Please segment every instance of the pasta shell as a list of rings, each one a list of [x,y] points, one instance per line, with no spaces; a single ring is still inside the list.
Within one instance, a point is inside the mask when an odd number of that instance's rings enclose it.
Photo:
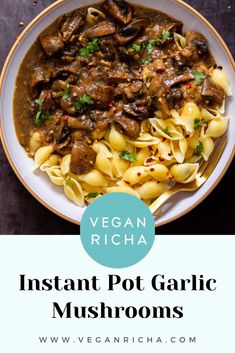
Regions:
[[[109,158],[103,152],[99,152],[96,157],[96,159],[95,168],[96,168],[105,174],[106,174],[111,178],[113,178],[112,168],[112,164]]]
[[[184,162],[186,151],[187,153],[188,145],[187,141],[184,137],[183,139],[176,141],[170,141],[171,149],[174,157],[178,163],[183,163],[183,160]]]
[[[220,111],[219,111],[215,109],[207,109],[203,108],[201,111],[201,115],[202,119],[206,120],[204,121],[209,121],[214,119],[216,118],[220,118],[221,116],[221,115]]]
[[[189,102],[185,104],[180,117],[179,117],[175,119],[177,124],[182,125],[190,135],[194,133],[195,129],[194,128],[194,123],[195,119],[199,119],[201,118],[201,114],[199,109],[197,105],[193,102]]]
[[[147,168],[143,166],[136,166],[138,167],[134,167],[127,169],[128,170],[124,173],[123,178],[123,179],[127,184],[132,185],[136,184],[141,182],[143,178],[147,176]]]
[[[209,158],[214,148],[214,143],[212,138],[210,137],[205,137],[207,136],[203,137],[202,138],[201,140],[203,144],[203,151],[202,155],[205,161],[207,161]]]
[[[120,153],[116,151],[115,151],[113,155],[112,164],[112,171],[115,177],[120,178],[122,178],[125,171],[129,168],[130,164],[130,162],[122,159],[119,156]]]
[[[106,186],[107,184],[107,180],[103,174],[99,171],[95,169],[93,169],[93,170],[86,174],[80,175],[78,179],[90,185],[95,186]]]
[[[141,132],[139,136],[136,140],[128,140],[129,143],[134,146],[140,148],[145,148],[151,145],[155,145],[159,143],[160,141],[160,139],[146,132]]]
[[[144,200],[149,199],[153,199],[160,196],[163,193],[169,189],[169,187],[166,183],[162,183],[155,181],[148,181],[141,186],[137,188],[135,188],[135,191],[139,194],[140,198]]]
[[[103,188],[101,187],[95,187],[90,185],[83,182],[80,182],[80,184],[83,190],[87,193],[91,193],[96,192],[100,194],[104,192]]]
[[[118,192],[122,192],[127,193],[131,195],[140,199],[140,196],[139,195],[135,190],[128,186],[122,185],[123,186],[110,187],[106,188],[106,192],[109,193]]]
[[[106,18],[105,14],[101,11],[93,7],[89,7],[87,11],[87,15],[86,19],[88,24],[91,25],[95,24],[100,21],[102,21]]]
[[[185,155],[185,159],[191,158],[194,154],[195,150],[194,148],[188,147],[187,151]]]
[[[118,150],[116,151],[121,151],[126,149],[127,143],[125,138],[123,134],[122,134],[113,126],[112,125],[109,135],[109,142],[113,149]]]
[[[42,164],[40,168],[40,170],[44,172],[50,167],[55,166],[60,164],[60,156],[55,154],[52,154],[47,161]]]
[[[206,136],[212,137],[216,138],[221,136],[226,132],[228,125],[228,118],[226,117],[221,117],[217,119],[212,120],[209,124],[206,132]]]
[[[141,166],[141,165],[143,166],[147,158],[148,159],[151,155],[152,154],[148,148],[144,148],[142,149],[137,153],[136,157],[136,161],[131,163],[131,167],[136,166]]]
[[[104,154],[107,158],[112,158],[113,154],[112,153],[112,147],[106,142],[108,141],[102,140],[104,141],[96,142],[92,145],[92,148],[97,154],[100,153]]]
[[[198,163],[192,164],[188,163],[185,163],[181,164],[176,164],[171,167],[170,171],[175,181],[181,183],[187,183],[191,182],[195,179],[199,168],[199,164]]]
[[[194,150],[195,150],[200,141],[200,133],[201,132],[197,131],[193,134],[193,136],[186,139],[188,144],[188,146]]]
[[[185,48],[187,44],[186,39],[186,38],[181,35],[177,33],[174,33],[174,40],[178,50],[181,51]]]
[[[33,156],[34,155],[36,151],[40,148],[42,144],[41,141],[41,136],[39,132],[34,132],[31,137],[29,142],[30,152]]]
[[[173,156],[171,149],[170,143],[169,141],[165,141],[160,143],[159,144],[157,148],[157,154],[155,151],[155,154],[161,162],[168,160],[170,160],[174,157]]]
[[[81,207],[83,207],[85,203],[84,201],[84,197],[82,188],[78,181],[68,176],[64,182],[64,192],[67,198],[73,202],[77,205]]]
[[[165,182],[169,180],[171,175],[170,174],[169,169],[165,166],[161,164],[156,164],[149,167],[147,167],[147,171],[150,176],[156,180],[160,182]]]
[[[48,167],[46,171],[52,183],[58,186],[62,186],[64,183],[64,179],[65,181],[64,175],[63,175],[59,166],[54,166],[52,167]]]
[[[223,70],[218,69],[214,69],[211,76],[212,80],[221,87],[222,87],[224,91],[227,96],[232,96],[232,92],[231,87],[227,73]]]
[[[35,164],[35,168],[36,168],[40,167],[43,163],[47,161],[51,155],[53,151],[53,146],[49,145],[47,146],[46,146],[39,148],[35,154],[34,160]]]
[[[149,118],[150,123],[152,126],[152,134],[155,135],[160,136],[167,139],[172,140],[178,140],[183,138],[182,130],[178,127],[173,124],[174,120],[172,119],[168,119],[164,120],[164,119],[151,118],[150,120]]]
[[[70,173],[70,168],[71,158],[71,154],[67,154],[69,155],[64,156],[62,159],[60,166],[61,170],[64,175],[66,175]]]

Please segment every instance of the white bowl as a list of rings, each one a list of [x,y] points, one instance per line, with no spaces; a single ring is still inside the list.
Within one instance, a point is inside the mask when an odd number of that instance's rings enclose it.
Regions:
[[[94,0],[87,0],[85,3],[81,0],[59,0],[46,9],[28,25],[11,50],[4,66],[2,73],[0,85],[1,99],[0,97],[1,137],[4,149],[10,163],[16,174],[23,184],[39,202],[58,215],[72,222],[79,224],[85,208],[79,208],[65,198],[62,188],[52,185],[44,173],[37,172],[37,173],[32,172],[33,166],[33,161],[28,157],[23,149],[18,142],[14,126],[13,117],[13,98],[15,81],[20,65],[28,50],[42,31],[44,29],[62,14],[69,12],[81,6],[92,4]],[[211,50],[217,61],[225,70],[228,74],[231,80],[233,92],[235,92],[235,83],[232,79],[234,74],[234,63],[231,55],[223,40],[212,26],[201,15],[188,5],[178,0],[130,0],[130,2],[157,9],[183,22],[184,26],[184,30],[190,30],[203,33],[208,40]],[[222,178],[230,164],[234,155],[235,149],[235,119],[234,115],[235,109],[234,99],[227,99],[226,110],[226,114],[231,118],[228,131],[228,142],[217,166],[212,174],[205,184],[197,191],[193,193],[181,193],[172,199],[165,208],[165,213],[156,221],[156,226],[160,226],[180,217],[188,212],[201,202],[214,188]]]

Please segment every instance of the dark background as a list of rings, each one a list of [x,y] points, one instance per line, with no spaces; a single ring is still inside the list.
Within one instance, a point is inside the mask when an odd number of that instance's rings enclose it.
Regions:
[[[79,234],[79,227],[68,222],[58,217],[49,211],[33,198],[29,193],[21,184],[12,170],[0,144],[0,234]],[[178,220],[157,229],[157,234],[235,234],[235,161],[233,161],[227,173],[215,190],[198,206],[188,214]],[[26,0],[0,0],[0,70],[9,51],[17,36],[30,21],[40,12],[54,1],[50,0],[40,0],[36,1]],[[234,28],[235,22],[234,0],[187,0],[186,2],[196,9],[212,23],[222,36],[232,52],[235,56]]]

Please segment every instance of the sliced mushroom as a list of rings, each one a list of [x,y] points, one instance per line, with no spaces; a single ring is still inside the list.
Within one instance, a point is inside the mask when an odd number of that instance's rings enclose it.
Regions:
[[[83,115],[81,116],[76,118],[74,117],[68,117],[67,125],[72,129],[84,130],[91,131],[93,130],[94,125],[90,118],[85,115]]]
[[[59,65],[57,66],[57,70],[58,74],[62,73],[62,72],[70,74],[75,74],[75,75],[79,72],[80,66],[79,62],[77,61],[73,61],[73,62],[69,64]]]
[[[114,119],[114,123],[117,128],[123,132],[123,134],[124,134],[131,139],[135,139],[139,136],[141,128],[139,123],[135,120],[124,116],[122,112],[118,112],[115,116]]]
[[[71,131],[70,130],[68,127],[64,127],[66,128],[63,128],[61,132],[56,141],[58,143],[56,144],[61,144],[67,140],[70,136]]]
[[[98,84],[91,84],[90,86],[86,87],[86,91],[89,96],[94,100],[97,102],[103,103],[107,103],[111,101],[112,101],[114,92],[114,90],[112,86],[104,85],[100,84],[96,83]]]
[[[52,35],[45,35],[41,37],[40,38],[40,42],[43,49],[45,53],[48,57],[52,57],[53,56],[59,52],[64,49],[64,44],[62,40],[58,36]]]
[[[71,167],[71,172],[75,174],[85,174],[89,172],[93,169],[96,159],[96,154],[90,146],[84,141],[76,141],[72,149],[71,158],[70,169]]]
[[[32,75],[30,84],[32,88],[33,88],[43,83],[49,83],[52,78],[53,78],[55,74],[55,70],[51,67],[45,68],[47,67],[38,67],[36,68],[35,68]]]
[[[130,23],[126,26],[120,29],[118,33],[115,35],[117,42],[121,45],[123,45],[129,42],[134,40],[145,28],[149,25],[150,21],[148,18],[136,18]]]
[[[85,93],[83,88],[81,87],[71,85],[70,87],[69,94],[68,98],[66,99],[61,98],[60,101],[60,105],[63,110],[69,114],[73,115],[76,113],[75,104],[78,101],[79,97]]]
[[[47,89],[43,89],[45,90],[42,90],[40,95],[38,99],[42,101],[42,111],[50,110],[50,109],[54,107],[54,103],[52,98],[52,94],[51,90]]]
[[[126,113],[131,116],[139,120],[141,120],[149,118],[149,113],[147,107],[143,106],[139,106],[134,103],[132,104],[128,104],[124,105],[124,109],[125,113]]]
[[[120,0],[119,1],[115,0],[107,0],[102,4],[102,8],[115,20],[120,24],[125,25],[126,25],[131,22],[133,13],[133,10],[131,6],[126,1]]]
[[[185,34],[187,43],[190,44],[192,44],[196,46],[199,57],[207,58],[209,56],[209,52],[208,43],[205,37],[201,34],[194,32],[186,32]]]
[[[210,76],[208,76],[204,79],[201,90],[201,94],[203,98],[210,101],[211,103],[216,105],[221,106],[223,102],[225,94],[224,90],[211,79]]]
[[[159,106],[162,113],[164,119],[172,118],[171,117],[170,111],[166,100],[164,97],[160,97],[158,100]]]
[[[116,32],[116,27],[113,23],[104,21],[88,29],[84,32],[83,31],[83,36],[90,39],[92,38],[101,37],[113,34]]]
[[[150,83],[149,90],[150,97],[151,96],[153,96],[160,97],[167,93],[168,89],[166,85],[164,84],[164,80],[158,75],[156,76],[154,76]]]
[[[186,73],[188,74],[183,74],[172,78],[170,79],[164,80],[164,84],[165,83],[167,87],[171,87],[177,84],[178,84],[190,81],[190,80],[194,80],[195,79],[193,75],[190,73]]]
[[[78,10],[75,10],[71,15],[67,16],[61,27],[61,31],[64,39],[66,41],[70,41],[72,40],[74,35],[78,34],[79,30],[85,23],[85,21],[84,16],[82,12]]]

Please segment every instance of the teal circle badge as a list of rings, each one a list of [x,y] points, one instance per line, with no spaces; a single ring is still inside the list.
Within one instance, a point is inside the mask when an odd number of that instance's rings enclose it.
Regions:
[[[84,248],[91,258],[102,265],[113,268],[123,268],[134,265],[143,259],[149,252],[153,244],[155,237],[155,226],[153,217],[147,206],[140,200],[135,197],[125,193],[111,193],[98,198],[87,207],[81,221],[81,240]]]

